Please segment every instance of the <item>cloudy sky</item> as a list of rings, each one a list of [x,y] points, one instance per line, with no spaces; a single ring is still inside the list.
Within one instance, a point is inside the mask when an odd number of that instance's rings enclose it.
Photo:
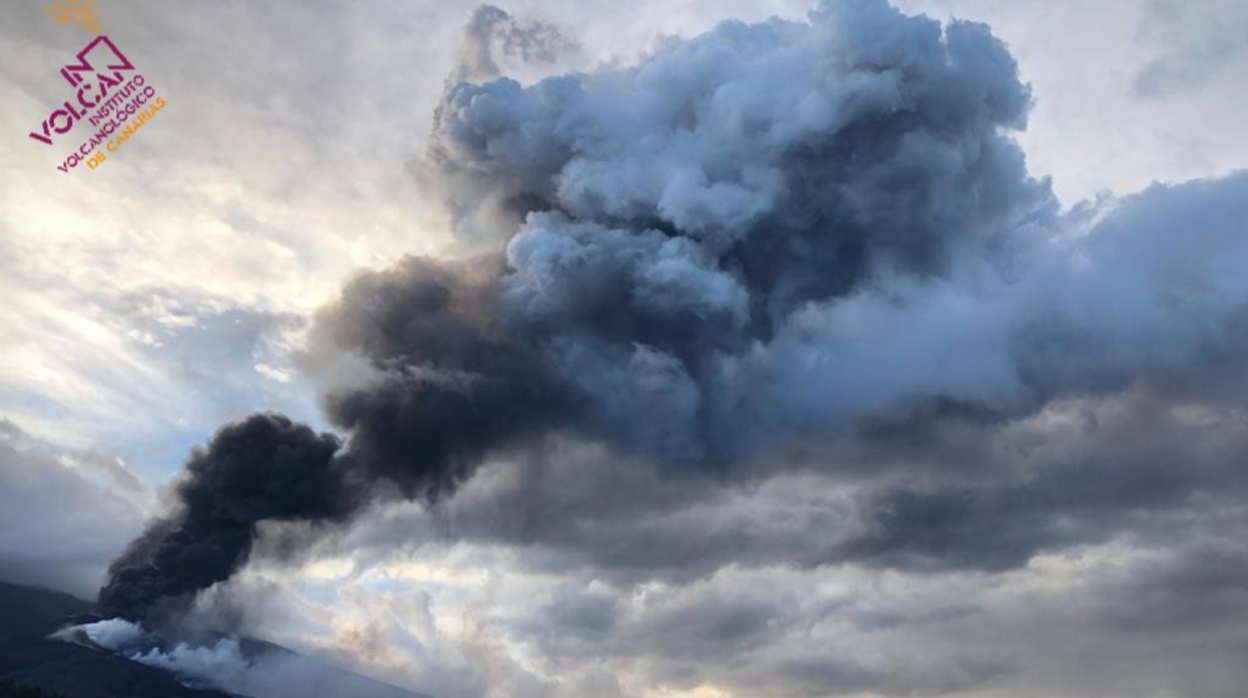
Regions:
[[[222,425],[271,410],[351,440],[344,457],[369,484],[367,497],[330,516],[260,515],[255,550],[238,574],[198,595],[194,619],[269,639],[438,698],[740,698],[931,695],[1037,698],[1239,697],[1248,678],[1248,470],[1248,173],[1248,95],[1248,5],[1238,0],[895,0],[899,13],[875,2],[513,2],[491,12],[460,2],[177,3],[97,0],[103,26],[169,105],[97,170],[57,171],[63,155],[25,136],[66,96],[58,71],[90,38],[26,0],[6,4],[0,35],[0,159],[0,577],[93,596],[109,564],[152,516],[178,517],[190,499],[170,489],[192,448],[207,444]],[[428,311],[429,289],[449,290],[449,310]],[[196,462],[225,473],[216,448]]]

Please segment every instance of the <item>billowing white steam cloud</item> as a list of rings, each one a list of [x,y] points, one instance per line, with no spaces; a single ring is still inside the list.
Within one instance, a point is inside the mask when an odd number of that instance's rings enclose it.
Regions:
[[[904,16],[881,0],[856,0],[821,4],[806,23],[724,24],[705,35],[664,48],[633,67],[551,78],[527,88],[507,79],[456,85],[440,107],[429,158],[469,232],[483,225],[508,240],[499,298],[501,321],[535,342],[555,372],[588,399],[592,426],[615,442],[667,460],[722,461],[818,432],[835,434],[865,417],[899,415],[937,402],[1005,415],[1033,410],[1058,395],[1115,390],[1150,370],[1184,370],[1233,321],[1248,292],[1226,250],[1244,245],[1234,215],[1217,206],[1225,195],[1206,186],[1213,214],[1179,240],[1171,222],[1129,210],[1083,238],[1085,213],[1059,218],[1046,182],[1031,180],[1009,131],[1023,126],[1031,97],[1007,51],[984,25]],[[1169,198],[1202,196],[1196,188]]]
[[[159,636],[149,633],[142,625],[119,619],[110,619],[67,629],[58,633],[59,638],[70,639],[81,632],[95,645],[142,664],[171,672],[186,685],[197,688],[218,689],[259,698],[300,698],[311,694],[347,698],[386,698],[391,695],[412,698],[413,694],[364,679],[312,659],[266,645],[247,651],[238,637],[221,636],[202,643],[178,642],[168,647]]]

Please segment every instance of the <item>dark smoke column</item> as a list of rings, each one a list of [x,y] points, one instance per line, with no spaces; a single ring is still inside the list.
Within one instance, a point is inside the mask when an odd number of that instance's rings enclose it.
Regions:
[[[260,521],[341,522],[360,507],[375,483],[388,482],[409,498],[431,503],[449,495],[472,474],[486,452],[571,421],[567,389],[546,371],[540,357],[495,321],[497,259],[463,267],[412,258],[393,270],[364,276],[346,287],[340,302],[317,318],[321,341],[365,358],[377,369],[379,377],[369,384],[329,395],[326,412],[336,425],[351,435],[348,444],[277,415],[261,414],[222,429],[205,450],[192,453],[176,491],[180,506],[172,516],[157,520],[110,566],[109,579],[98,597],[102,612],[138,619],[189,603],[194,594],[232,576],[248,560]]]
[[[195,450],[187,461],[182,481],[175,487],[180,506],[170,517],[156,520],[110,567],[108,581],[99,594],[99,607],[104,614],[139,620],[149,615],[163,600],[172,604],[188,602],[192,594],[227,578],[248,559],[259,521],[335,521],[351,512],[354,500],[335,456],[340,444],[333,435],[319,434],[280,415],[260,414],[222,429],[205,450]]]
[[[839,312],[898,279],[917,281],[950,277],[965,260],[987,259],[1050,220],[1057,206],[1047,183],[1030,177],[1012,132],[1023,127],[1031,99],[1005,46],[982,25],[905,16],[882,0],[828,0],[802,22],[726,23],[697,38],[669,43],[634,66],[552,77],[527,86],[495,75],[490,46],[532,46],[535,29],[489,9],[478,13],[467,64],[454,73],[436,113],[421,183],[449,205],[458,233],[493,246],[482,257],[456,262],[415,258],[357,279],[315,320],[313,349],[351,355],[369,365],[368,379],[340,387],[325,398],[326,414],[348,443],[266,414],[226,428],[188,463],[177,513],[156,522],[114,565],[100,599],[105,610],[134,618],[227,579],[247,561],[260,521],[335,522],[352,514],[377,482],[426,503],[447,497],[477,469],[485,454],[567,431],[674,468],[727,468],[781,444],[833,432],[873,409],[947,397],[979,403],[1011,390],[931,379],[938,371],[911,371],[904,380],[863,381],[880,363],[849,340]],[[878,314],[897,309],[892,301],[865,310]]]

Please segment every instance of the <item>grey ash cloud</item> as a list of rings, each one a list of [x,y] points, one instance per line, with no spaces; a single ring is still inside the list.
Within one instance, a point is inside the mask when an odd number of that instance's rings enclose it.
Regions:
[[[588,396],[590,427],[632,450],[681,461],[732,461],[800,430],[800,394],[789,386],[767,387],[801,323],[832,301],[864,293],[888,277],[941,278],[953,273],[958,257],[989,255],[1031,226],[1051,220],[1056,206],[1046,183],[1027,177],[1021,152],[1007,132],[1023,125],[1030,98],[1005,47],[983,26],[959,21],[946,29],[926,18],[904,16],[882,3],[839,3],[812,13],[810,23],[724,24],[706,35],[661,49],[637,66],[551,78],[526,88],[512,80],[459,84],[449,90],[436,118],[427,165],[446,185],[467,229],[486,219],[505,237],[508,267],[501,280],[500,319],[531,338],[554,368]],[[818,398],[817,409],[859,413],[884,395]],[[835,416],[814,414],[812,421],[836,422]]]
[[[667,42],[634,64],[555,76],[526,85],[501,76],[478,54],[474,68],[452,77],[438,110],[419,178],[444,196],[461,235],[480,255],[456,261],[415,258],[359,277],[316,319],[313,354],[353,356],[366,370],[337,378],[324,407],[343,442],[267,415],[227,427],[188,462],[179,511],[153,526],[115,565],[104,603],[130,616],[227,579],[248,560],[260,523],[339,523],[387,490],[435,506],[449,533],[432,533],[427,518],[341,534],[362,556],[443,536],[523,550],[523,566],[581,573],[618,588],[653,580],[676,585],[678,599],[636,617],[602,594],[552,601],[545,618],[516,620],[511,629],[566,655],[586,651],[630,659],[669,635],[664,657],[649,664],[656,682],[694,686],[712,652],[725,662],[714,677],[742,690],[797,695],[949,693],[999,680],[1017,668],[985,639],[928,656],[908,643],[894,661],[873,663],[844,646],[834,662],[799,640],[811,631],[835,645],[835,622],[855,622],[892,638],[898,616],[923,626],[919,640],[966,630],[968,611],[859,608],[853,598],[815,608],[715,587],[726,575],[801,574],[835,565],[928,574],[1009,574],[1056,550],[1129,541],[1187,552],[1180,540],[1242,519],[1248,277],[1248,175],[1151,188],[1132,197],[1061,213],[1047,181],[1030,176],[1014,134],[1025,127],[1032,96],[1007,48],[982,24],[907,16],[879,0],[823,2],[804,22],[723,23],[702,36]],[[469,37],[499,42],[499,26],[555,37],[487,8],[475,15]],[[1158,585],[1201,582],[1160,574]]]
[[[458,64],[449,79],[452,84],[466,80],[477,81],[497,79],[503,75],[498,60],[516,59],[520,62],[553,65],[561,55],[580,50],[579,44],[553,24],[530,19],[516,18],[501,8],[490,5],[481,5],[473,12],[464,29],[460,48]]]
[[[424,259],[409,259],[392,270],[366,275],[348,285],[340,302],[322,314],[319,327],[335,351],[351,352],[367,359],[378,371],[376,378],[364,385],[335,391],[328,394],[326,411],[335,424],[351,432],[350,451],[344,457],[349,467],[362,477],[387,480],[398,485],[406,495],[434,502],[453,492],[472,472],[485,453],[525,437],[573,421],[574,396],[563,378],[551,372],[533,344],[497,318],[497,260],[486,260],[455,266]]]

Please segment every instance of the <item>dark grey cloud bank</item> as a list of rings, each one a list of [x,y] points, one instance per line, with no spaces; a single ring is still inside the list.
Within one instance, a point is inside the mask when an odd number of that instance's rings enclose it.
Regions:
[[[881,1],[825,2],[804,22],[726,23],[695,39],[668,42],[633,65],[549,78],[527,86],[506,78],[448,83],[419,178],[442,194],[477,256],[454,262],[416,258],[355,280],[317,320],[317,353],[356,356],[368,370],[328,392],[325,410],[346,443],[268,415],[228,427],[189,461],[177,508],[120,557],[101,599],[117,613],[142,617],[155,604],[225,580],[246,562],[262,523],[334,523],[352,515],[378,488],[439,505],[453,536],[523,548],[526,566],[585,570],[621,586],[650,578],[692,583],[722,569],[812,569],[835,563],[929,572],[957,570],[998,573],[1024,566],[1040,553],[1124,540],[1190,554],[1183,540],[1243,529],[1245,346],[1248,339],[1248,175],[1146,190],[1133,197],[1060,214],[1046,181],[1031,178],[1011,133],[1024,127],[1031,96],[1006,48],[983,25],[905,16]],[[749,692],[771,685],[761,672],[790,677],[795,696],[871,689],[894,693],[951,691],[1008,674],[1009,662],[970,648],[950,665],[922,664],[895,681],[890,667],[792,652],[747,665],[723,679]],[[674,626],[704,632],[670,652],[671,681],[696,664],[698,648],[752,652],[801,623],[772,600],[736,608],[722,622],[704,605],[636,626],[634,638],[665,636]],[[544,622],[553,636],[578,637],[605,654],[630,655],[609,600],[553,607]],[[489,45],[498,25],[553,41],[555,35],[483,9],[468,32]],[[422,545],[426,530],[403,527],[368,531],[361,551]],[[460,77],[494,78],[486,47]],[[1193,578],[1159,575],[1161,589],[1191,584]],[[1208,564],[1219,590],[1236,586]],[[486,460],[491,467],[449,502]],[[939,623],[958,624],[958,608]]]

